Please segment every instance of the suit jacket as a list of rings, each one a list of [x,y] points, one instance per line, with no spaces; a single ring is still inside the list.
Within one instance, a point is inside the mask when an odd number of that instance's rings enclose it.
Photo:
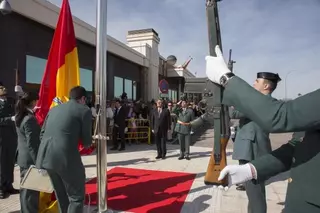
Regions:
[[[194,120],[194,114],[192,109],[188,108],[187,108],[185,112],[183,112],[182,108],[178,108],[180,109],[175,109],[176,113],[177,111],[178,116],[177,120],[182,122],[189,123]],[[191,130],[191,126],[187,126],[177,123],[175,129],[176,132],[182,134],[190,134]]]
[[[14,166],[17,147],[17,140],[15,128],[15,123],[11,120],[11,116],[15,115],[14,114],[14,110],[12,106],[9,101],[4,101],[0,100],[0,163],[0,183],[2,183],[6,181],[13,181],[12,164]]]
[[[275,100],[256,91],[244,81],[237,77],[233,77],[228,83],[225,88],[223,96],[223,103],[235,107],[256,123],[267,132],[287,132],[304,131],[305,135],[301,143],[288,143],[275,150],[271,153],[251,162],[256,167],[258,179],[257,182],[265,180],[284,171],[291,170],[291,181],[288,185],[285,207],[285,211],[290,213],[303,212],[313,213],[320,212],[320,198],[319,194],[320,182],[320,172],[319,168],[320,156],[320,113],[318,113],[320,106],[320,89],[291,101],[286,102]]]
[[[43,125],[40,135],[41,142],[38,153],[36,168],[52,169],[58,172],[70,172],[79,169],[84,169],[78,147],[79,140],[81,140],[85,147],[89,147],[92,142],[92,136],[91,132],[92,128],[92,116],[91,111],[87,106],[80,104],[74,100],[70,100],[70,101],[52,108],[49,112]]]
[[[238,111],[230,108],[229,110],[230,118],[235,119],[239,119],[239,126],[237,130],[237,134],[235,138],[233,152],[233,156],[232,156],[234,160],[245,160],[250,161],[257,158],[269,153],[272,151],[271,143],[269,137],[269,133],[260,128],[256,123],[245,117],[245,115]]]
[[[34,115],[30,112],[29,114],[24,117],[19,127],[16,127],[18,138],[18,150],[17,163],[20,167],[24,168],[28,168],[32,165],[35,165],[39,146],[40,144],[40,131],[41,129]]]
[[[153,110],[151,114],[151,118],[150,123],[151,121],[151,127],[155,134],[159,132],[162,134],[167,134],[167,132],[170,128],[171,130],[171,117],[169,109],[163,108],[160,115],[159,115],[158,108],[157,108]]]
[[[122,106],[118,111],[116,110],[114,114],[114,124],[118,125],[120,129],[125,129],[126,125],[126,120],[128,112],[128,109],[127,111],[126,106]]]

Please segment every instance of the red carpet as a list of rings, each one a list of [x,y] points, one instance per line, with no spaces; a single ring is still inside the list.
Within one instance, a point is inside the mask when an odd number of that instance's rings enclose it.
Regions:
[[[195,174],[147,170],[117,167],[107,172],[108,182],[108,207],[113,210],[120,211],[127,211],[137,213],[180,213],[182,207],[193,182],[196,175]],[[97,205],[97,191],[96,178],[95,178],[86,183],[86,196],[90,196],[90,205]],[[88,198],[85,203],[88,204]]]

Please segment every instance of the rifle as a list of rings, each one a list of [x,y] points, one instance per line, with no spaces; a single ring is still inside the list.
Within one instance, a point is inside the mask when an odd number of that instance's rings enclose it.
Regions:
[[[213,116],[214,130],[214,145],[213,149],[208,165],[204,181],[205,185],[219,185],[228,186],[228,181],[226,177],[224,180],[218,181],[218,178],[221,171],[227,164],[226,155],[226,147],[229,139],[230,133],[230,120],[227,106],[222,105],[222,93],[223,88],[219,85],[212,82],[208,79],[206,88],[205,97],[207,100],[207,110],[211,111]],[[222,50],[221,36],[219,22],[218,10],[217,6],[217,2],[222,0],[206,0],[206,10],[208,30],[209,42],[209,50],[211,56],[216,56],[215,51],[215,46],[219,45]]]
[[[231,72],[233,72],[233,64],[237,62],[231,59],[232,52],[232,49],[230,49],[229,52],[229,54],[228,67]]]

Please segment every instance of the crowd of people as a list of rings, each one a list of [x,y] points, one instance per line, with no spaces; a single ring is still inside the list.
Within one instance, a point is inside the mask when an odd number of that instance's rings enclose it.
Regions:
[[[155,110],[159,107],[164,109],[168,109],[170,116],[170,123],[168,126],[168,130],[166,134],[166,142],[178,143],[178,133],[174,130],[177,124],[179,109],[181,108],[182,100],[185,100],[185,107],[191,110],[193,117],[199,117],[203,112],[199,107],[197,101],[188,101],[184,98],[177,102],[166,99],[152,100],[147,102],[140,100],[129,100],[126,93],[123,93],[120,97],[113,100],[108,100],[106,114],[107,118],[108,134],[113,143],[111,149],[120,151],[125,149],[126,144],[131,145],[133,141],[135,143],[148,142],[149,127],[153,131],[152,126],[155,123],[151,120]],[[91,108],[93,121],[97,115],[96,109],[93,103],[88,103],[89,108]],[[156,143],[156,134],[151,131],[151,143]],[[158,101],[161,100],[161,106],[158,106]],[[189,132],[193,135],[193,129]]]
[[[38,95],[22,91],[14,104],[8,100],[8,92],[4,86],[0,86],[0,199],[5,199],[11,194],[20,193],[21,212],[39,212],[39,192],[27,189],[15,190],[12,185],[14,180],[13,174],[15,163],[20,167],[20,179],[23,180],[30,166],[35,166],[45,175],[50,177],[59,206],[60,212],[82,212],[83,208],[85,180],[85,173],[79,150],[79,141],[86,149],[92,146],[94,130],[94,119],[97,115],[96,108],[87,102],[87,92],[83,87],[79,86],[70,89],[69,101],[51,108],[44,122],[41,127],[35,113]],[[190,103],[184,98],[177,103],[167,100],[158,99],[146,103],[142,101],[129,101],[124,93],[120,98],[108,102],[106,112],[108,129],[113,143],[112,150],[125,150],[125,145],[133,140],[143,142],[139,137],[139,127],[147,128],[152,134],[153,142],[157,147],[156,159],[166,159],[166,143],[177,137],[180,144],[180,152],[179,160],[185,159],[190,160],[190,136],[193,130],[189,124],[195,117],[200,115],[201,111],[196,104]]]

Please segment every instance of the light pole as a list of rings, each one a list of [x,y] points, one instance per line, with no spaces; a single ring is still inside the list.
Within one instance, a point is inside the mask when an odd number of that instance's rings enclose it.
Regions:
[[[12,9],[8,1],[6,0],[2,0],[2,1],[0,0],[1,1],[0,6],[0,12],[4,15],[8,14],[12,12]]]
[[[290,70],[292,71],[289,71],[286,73],[284,81],[285,85],[285,101],[287,98],[287,78],[290,73],[295,72],[295,70]]]

